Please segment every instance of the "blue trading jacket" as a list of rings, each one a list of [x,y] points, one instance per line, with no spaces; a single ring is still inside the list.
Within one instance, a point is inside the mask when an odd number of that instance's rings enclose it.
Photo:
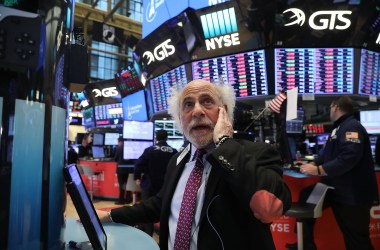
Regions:
[[[369,138],[365,129],[353,116],[345,115],[335,122],[335,128],[328,140],[318,159],[317,164],[321,164],[328,175],[321,178],[323,182],[336,188],[329,194],[330,199],[341,204],[358,205],[370,205],[378,203],[379,197]]]

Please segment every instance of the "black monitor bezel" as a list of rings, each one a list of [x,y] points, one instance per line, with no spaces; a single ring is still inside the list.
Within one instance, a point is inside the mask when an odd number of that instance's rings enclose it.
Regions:
[[[83,224],[84,228],[94,250],[107,250],[107,236],[94,207],[84,183],[76,164],[70,164],[63,168],[64,178],[65,178],[67,190],[70,196],[78,214],[82,224]],[[79,191],[75,184],[74,184],[69,172],[71,168],[75,168],[78,173],[82,185],[87,195],[87,199],[89,199],[91,205],[90,208],[96,216],[96,220],[99,224],[104,236],[105,245],[103,247],[101,241],[98,237],[95,227],[92,222],[90,215],[87,210]]]

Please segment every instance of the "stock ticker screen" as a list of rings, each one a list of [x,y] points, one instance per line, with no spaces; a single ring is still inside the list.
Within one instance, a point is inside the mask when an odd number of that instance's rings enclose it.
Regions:
[[[187,79],[185,67],[186,66],[182,65],[157,77],[152,79],[150,83],[152,94],[154,112],[165,111],[168,107],[167,98],[170,94],[170,88],[174,86],[181,88],[187,84]]]
[[[364,49],[362,49],[361,52],[360,73],[359,82],[359,86],[358,93],[364,95],[369,95],[380,96],[380,74],[379,70],[380,64],[380,53]]]
[[[289,90],[298,87],[299,94],[353,94],[354,70],[354,48],[275,48],[275,82],[276,94],[285,88]]]
[[[231,84],[234,88],[236,97],[240,97],[259,96],[268,95],[268,88],[266,67],[265,54],[264,50],[257,50],[259,51],[254,51],[230,55],[222,57],[208,59],[192,62],[192,69],[193,79],[203,79],[209,81],[217,81],[221,78]]]

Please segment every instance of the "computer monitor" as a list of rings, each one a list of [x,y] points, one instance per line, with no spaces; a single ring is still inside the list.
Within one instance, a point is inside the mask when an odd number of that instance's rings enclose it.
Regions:
[[[128,160],[133,160],[137,159],[141,156],[145,149],[153,145],[153,141],[131,141],[125,140],[123,146],[123,159]]]
[[[104,134],[96,133],[94,133],[93,136],[93,145],[100,146],[104,145]]]
[[[125,139],[146,140],[153,140],[154,136],[153,126],[153,122],[128,121],[126,120],[124,121],[123,130],[123,138]]]
[[[105,133],[105,136],[104,145],[117,146],[118,144],[119,133]]]
[[[91,201],[85,186],[78,170],[75,164],[71,164],[64,168],[64,176],[68,193],[69,193],[77,212],[92,246],[92,249],[105,250],[107,249],[107,237],[103,227],[97,215],[94,207]]]
[[[103,146],[92,146],[92,153],[94,158],[104,158],[105,156],[104,150]]]
[[[360,121],[363,126],[366,130],[368,134],[370,134],[375,135],[380,134],[380,110],[366,110],[364,111],[360,111]]]

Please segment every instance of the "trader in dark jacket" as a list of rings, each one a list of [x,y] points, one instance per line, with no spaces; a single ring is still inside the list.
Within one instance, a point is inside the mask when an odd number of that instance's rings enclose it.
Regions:
[[[126,164],[128,163],[126,159],[125,161],[123,155],[124,150],[123,145],[123,138],[121,135],[118,139],[118,146],[115,153],[114,159],[117,163],[117,170],[116,170],[119,187],[119,197],[115,204],[120,205],[120,204],[124,204],[132,202],[132,194],[125,189],[127,184],[129,175],[131,171],[131,170]]]
[[[180,249],[202,250],[269,249],[275,249],[270,229],[270,223],[281,217],[291,204],[291,197],[289,189],[282,179],[281,160],[279,153],[271,146],[267,144],[234,139],[232,126],[235,97],[233,87],[225,84],[213,84],[203,80],[194,80],[169,98],[169,112],[182,130],[185,136],[190,142],[184,150],[170,159],[163,186],[158,194],[142,202],[131,207],[126,206],[118,209],[113,209],[109,212],[97,210],[99,217],[103,222],[112,221],[132,225],[143,222],[155,222],[160,221],[160,250],[175,249],[180,239],[187,242],[186,246]],[[193,180],[194,169],[201,185],[195,189],[196,194],[195,213],[186,217],[191,224],[186,230],[188,234],[184,237],[184,230],[176,230],[185,223],[180,223],[184,209],[189,207],[187,201],[192,197],[194,189],[188,192],[189,180]],[[193,156],[201,150],[206,151],[204,157],[199,157],[195,160]],[[203,171],[198,175],[199,168]]]
[[[312,175],[325,174],[320,181],[335,188],[328,192],[326,198],[327,205],[331,207],[337,222],[343,234],[346,248],[348,250],[366,250],[373,249],[369,235],[370,213],[371,206],[377,204],[379,197],[370,144],[369,137],[364,127],[353,116],[354,105],[350,97],[346,96],[341,96],[333,100],[330,106],[330,117],[334,124],[334,128],[326,143],[324,149],[319,156],[317,161],[309,163],[305,163],[301,166],[300,171],[306,174]],[[313,227],[316,219],[311,219],[304,222],[304,243],[305,249],[316,249],[313,239]],[[297,249],[295,244],[288,245],[288,249]]]
[[[157,143],[153,146],[146,148],[143,153],[135,163],[134,174],[134,178],[137,185],[141,187],[142,193],[142,200],[146,200],[152,196],[157,194],[162,187],[164,180],[168,163],[172,156],[177,153],[177,150],[169,146],[166,141],[168,136],[167,131],[163,130],[158,130],[156,133],[156,141]],[[153,223],[145,223],[139,225],[139,229],[145,232],[151,236],[153,235],[154,227]]]

